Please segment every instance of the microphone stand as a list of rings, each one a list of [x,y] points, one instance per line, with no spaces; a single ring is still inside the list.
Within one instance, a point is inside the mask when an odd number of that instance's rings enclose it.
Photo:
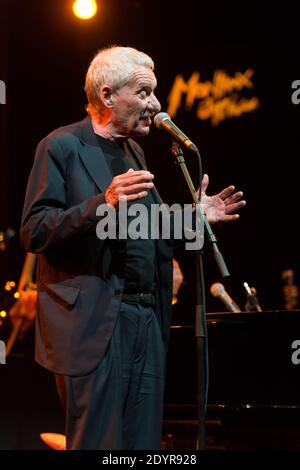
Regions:
[[[196,272],[197,276],[196,293],[196,297],[197,301],[195,319],[195,331],[197,351],[197,400],[198,422],[197,450],[204,450],[206,435],[205,420],[207,404],[209,367],[208,366],[208,344],[206,318],[205,290],[202,255],[201,249],[196,252]],[[199,207],[200,201],[187,168],[185,162],[182,150],[177,141],[173,139],[172,148],[172,153],[181,169],[194,201],[197,207]],[[212,245],[216,262],[223,277],[228,277],[229,273],[222,255],[218,248],[216,238],[205,215],[203,213],[204,229]],[[197,152],[200,167],[201,169],[201,160],[200,153]]]

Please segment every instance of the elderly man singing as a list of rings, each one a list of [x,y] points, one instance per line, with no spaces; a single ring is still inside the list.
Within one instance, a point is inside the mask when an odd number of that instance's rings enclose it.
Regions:
[[[58,391],[66,412],[67,449],[159,449],[161,436],[167,336],[170,322],[172,295],[172,240],[147,238],[101,239],[95,234],[99,217],[96,213],[98,207],[105,204],[118,210],[120,202],[125,200],[129,205],[139,201],[149,210],[153,204],[160,204],[161,200],[154,186],[154,175],[147,170],[143,151],[132,138],[148,135],[153,115],[160,111],[160,104],[155,95],[156,83],[153,60],[144,53],[132,48],[115,46],[99,51],[90,64],[86,78],[87,109],[88,115],[83,121],[60,128],[51,133],[39,143],[28,184],[22,219],[21,235],[26,250],[38,255],[37,283],[38,287],[38,308],[36,326],[36,359],[41,365],[54,372]],[[239,215],[233,213],[245,204],[241,199],[242,193],[235,191],[232,185],[211,198],[204,193],[209,181],[205,175],[203,186],[207,218],[211,221],[235,220]]]

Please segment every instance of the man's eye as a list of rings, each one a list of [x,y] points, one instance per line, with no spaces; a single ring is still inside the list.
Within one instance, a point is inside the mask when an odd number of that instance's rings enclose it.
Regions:
[[[147,95],[146,90],[142,90],[139,92],[139,96],[142,98],[146,98]]]

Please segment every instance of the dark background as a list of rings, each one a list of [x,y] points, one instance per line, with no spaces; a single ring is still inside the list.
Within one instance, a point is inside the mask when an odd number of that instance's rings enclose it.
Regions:
[[[1,169],[0,174],[0,231],[12,227],[17,234],[6,252],[1,252],[0,280],[18,279],[24,256],[17,237],[26,185],[36,146],[43,137],[55,128],[82,119],[85,115],[84,79],[89,62],[99,48],[112,44],[128,45],[147,52],[155,60],[158,83],[157,95],[165,111],[167,107],[167,97],[176,75],[181,73],[187,80],[196,69],[201,72],[201,80],[211,80],[215,69],[223,69],[229,74],[254,68],[254,88],[250,94],[260,99],[260,109],[237,118],[227,119],[214,128],[209,122],[197,119],[195,110],[188,112],[182,107],[174,120],[198,146],[201,152],[204,169],[210,176],[209,195],[231,184],[244,191],[247,203],[238,222],[214,228],[232,277],[226,288],[242,307],[246,299],[241,282],[246,281],[257,288],[261,305],[266,310],[283,308],[281,269],[292,268],[299,276],[298,171],[297,161],[299,153],[298,131],[300,107],[291,103],[291,82],[300,78],[299,61],[299,45],[300,8],[289,2],[274,4],[249,2],[247,8],[235,2],[213,2],[213,7],[202,1],[99,0],[100,11],[94,19],[87,21],[77,20],[72,12],[72,0],[0,0],[0,79],[5,81],[7,89],[7,104],[0,106]],[[149,168],[155,173],[157,186],[165,202],[190,202],[179,170],[173,165],[169,137],[154,128],[150,135],[140,142],[145,151]],[[193,318],[194,274],[193,253],[177,253],[185,275],[185,284],[181,294],[185,312],[175,314],[188,320]],[[205,249],[205,269],[207,290],[212,282],[221,280],[208,243]],[[207,293],[208,311],[222,310],[222,306]],[[197,165],[193,157],[187,156],[191,175],[197,175]]]

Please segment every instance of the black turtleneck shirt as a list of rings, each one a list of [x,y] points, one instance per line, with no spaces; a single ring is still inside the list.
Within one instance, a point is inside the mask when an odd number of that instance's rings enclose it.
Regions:
[[[125,280],[124,289],[124,293],[154,292],[155,256],[155,246],[154,242],[151,238],[134,240],[128,237],[126,242],[125,259],[125,269],[124,274]],[[97,135],[98,142],[103,152],[108,166],[111,172],[112,178],[126,172],[131,168],[135,170],[140,170],[137,160],[130,147],[125,140],[111,141]],[[150,214],[151,206],[155,202],[151,190],[148,190],[148,195],[141,199],[127,203],[129,208],[131,204],[137,203],[143,204],[147,207],[148,213],[148,232],[150,232],[151,222]],[[115,245],[115,251],[114,255],[116,256],[119,248],[124,245],[117,241]],[[128,215],[128,226],[134,217]],[[122,257],[120,254],[118,262],[122,263]]]

